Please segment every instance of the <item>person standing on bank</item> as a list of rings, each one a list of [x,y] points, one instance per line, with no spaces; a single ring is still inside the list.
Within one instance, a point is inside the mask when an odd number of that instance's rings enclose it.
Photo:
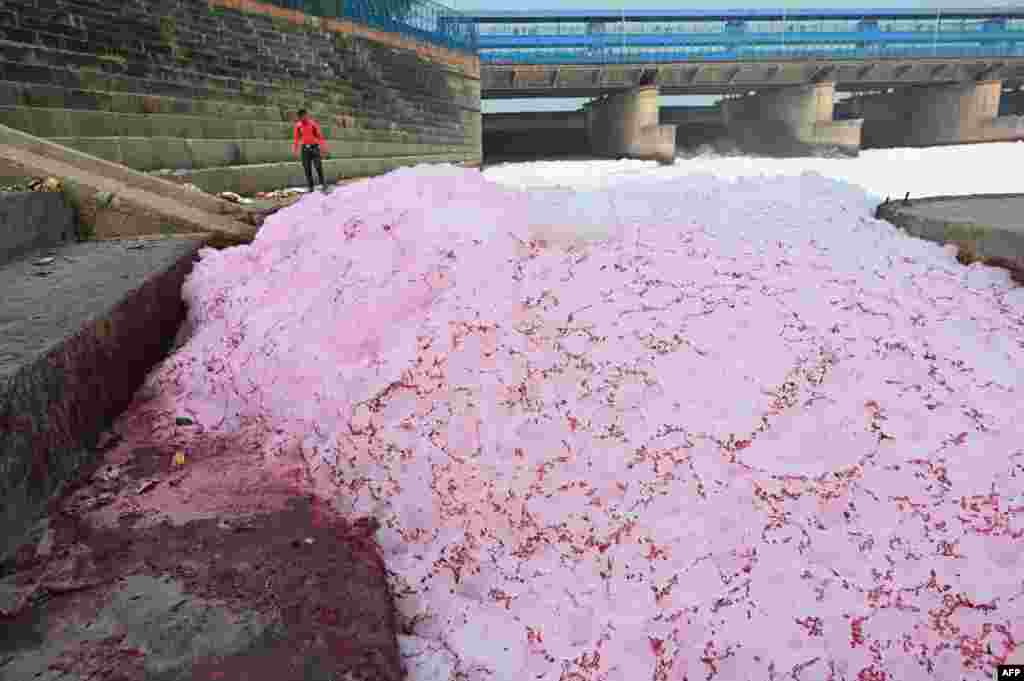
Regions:
[[[294,130],[294,150],[298,155],[301,146],[301,159],[310,192],[314,191],[315,187],[313,171],[315,167],[319,182],[325,192],[327,188],[322,162],[322,150],[327,150],[327,143],[318,123],[309,117],[306,109],[300,109],[297,113],[298,118]]]

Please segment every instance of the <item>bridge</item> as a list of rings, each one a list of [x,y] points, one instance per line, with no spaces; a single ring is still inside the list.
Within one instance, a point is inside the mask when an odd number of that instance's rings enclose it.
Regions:
[[[951,82],[979,76],[1024,79],[1024,9],[896,10],[722,10],[478,11],[458,19],[476,25],[485,97],[588,96],[643,84],[657,84],[663,94],[720,94],[756,88],[831,80],[842,90],[866,90],[920,83]]]
[[[998,116],[1002,90],[1018,90],[1024,81],[1024,9],[968,8],[961,9],[621,10],[478,11],[445,19],[460,26],[460,34],[474,36],[481,63],[482,98],[576,97],[595,98],[571,123],[586,130],[595,153],[668,159],[675,154],[675,126],[659,120],[657,95],[701,94],[726,96],[719,110],[721,123],[734,141],[753,150],[801,153],[824,147],[854,152],[863,146],[922,145],[1024,139],[1024,122],[1017,116]],[[534,117],[542,126],[564,126],[566,118]],[[837,91],[857,94],[835,108]],[[508,131],[508,117],[491,124]]]

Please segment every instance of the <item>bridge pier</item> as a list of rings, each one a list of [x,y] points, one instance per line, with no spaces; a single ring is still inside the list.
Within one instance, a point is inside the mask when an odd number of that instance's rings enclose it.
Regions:
[[[654,160],[664,163],[673,163],[675,156],[675,125],[659,125],[658,86],[640,86],[629,90],[604,96],[590,102],[584,107],[586,132],[591,153],[600,156]]]
[[[865,148],[910,147],[1018,140],[1024,139],[1024,117],[1016,115],[999,116],[1002,85],[1000,81],[988,81],[935,85],[910,86],[899,89],[892,93],[869,95],[853,98],[843,104],[846,111],[864,117],[863,140]]]
[[[809,155],[822,150],[836,150],[855,155],[860,149],[862,120],[833,120],[835,83],[827,82],[807,85],[792,86],[760,91],[755,94],[721,101],[722,118],[730,139],[743,151],[774,156],[798,156]]]

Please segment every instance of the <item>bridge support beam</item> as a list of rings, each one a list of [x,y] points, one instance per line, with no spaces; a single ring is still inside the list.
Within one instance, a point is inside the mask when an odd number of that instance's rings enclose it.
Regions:
[[[999,80],[937,85],[907,86],[892,93],[868,95],[851,99],[843,105],[853,114],[864,117],[863,140],[864,146],[877,148],[896,147],[910,147],[1017,140],[1024,139],[1024,117],[1017,115],[999,116],[1002,85]]]
[[[858,153],[861,141],[861,120],[833,120],[835,83],[823,82],[761,91],[755,94],[721,101],[722,118],[730,140],[745,152],[776,156],[799,156],[810,155],[826,150],[835,150],[854,155]]]
[[[641,86],[629,90],[608,95],[589,102],[585,107],[586,132],[591,153],[600,156],[654,160],[664,163],[673,163],[675,156],[675,125],[659,125],[658,86]]]

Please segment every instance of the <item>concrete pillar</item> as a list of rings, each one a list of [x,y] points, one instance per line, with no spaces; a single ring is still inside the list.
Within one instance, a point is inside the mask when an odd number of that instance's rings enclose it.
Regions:
[[[673,163],[675,156],[675,125],[660,125],[658,110],[658,86],[641,86],[627,91],[611,94],[588,103],[584,109],[588,142],[592,153],[602,156],[657,160],[663,163]]]
[[[809,155],[821,150],[836,150],[855,155],[860,149],[862,120],[833,120],[835,83],[820,83],[759,91],[755,94],[726,99],[721,102],[723,122],[731,139],[742,151],[779,156],[794,156]]]
[[[892,93],[869,95],[852,100],[850,106],[858,109],[864,117],[864,147],[911,147],[1013,140],[1024,139],[1024,117],[1014,115],[998,116],[1002,86],[1000,80],[938,85],[910,86],[899,89]]]

